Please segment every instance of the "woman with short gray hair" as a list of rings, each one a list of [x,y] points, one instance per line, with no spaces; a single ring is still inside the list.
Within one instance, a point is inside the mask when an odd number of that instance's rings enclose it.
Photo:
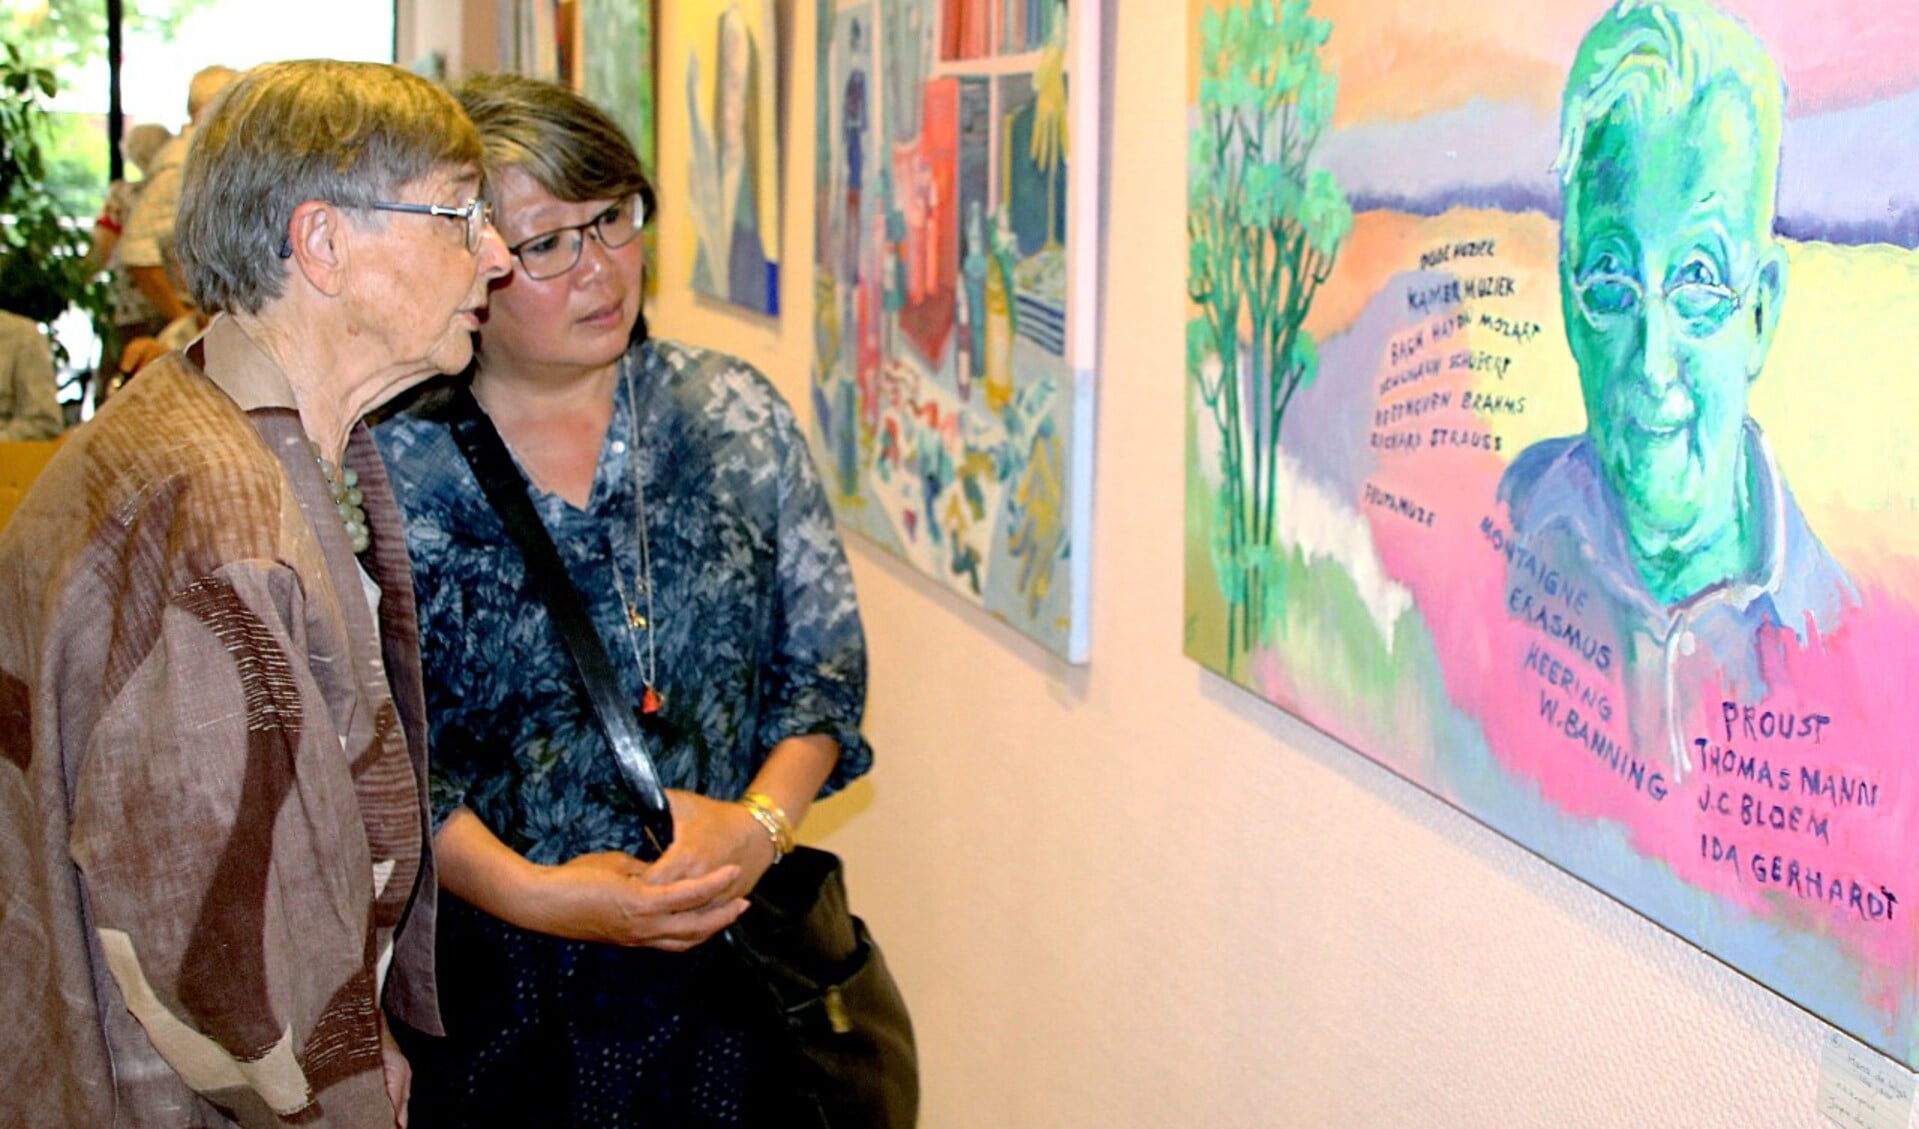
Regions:
[[[29,1125],[392,1124],[403,1121],[409,1073],[386,1031],[381,1008],[419,1030],[440,1028],[433,969],[436,880],[427,841],[425,736],[411,576],[400,520],[362,413],[429,375],[465,367],[491,282],[509,261],[482,201],[481,140],[455,101],[424,79],[385,65],[294,61],[255,68],[230,89],[198,134],[185,170],[177,238],[194,299],[218,315],[198,340],[148,367],[67,442],[0,537],[0,876],[10,904],[0,919],[0,963],[12,970],[0,995],[0,1122]],[[708,902],[724,880],[652,888],[607,878],[602,895],[640,913]]]

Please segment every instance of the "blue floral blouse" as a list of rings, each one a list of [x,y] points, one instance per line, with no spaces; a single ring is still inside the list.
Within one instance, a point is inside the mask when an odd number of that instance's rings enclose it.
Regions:
[[[651,631],[662,710],[646,724],[664,785],[724,799],[740,797],[774,745],[795,735],[826,734],[837,740],[842,754],[822,793],[829,794],[870,769],[871,751],[860,732],[866,673],[864,639],[846,556],[791,407],[756,369],[728,355],[649,340],[628,354],[637,408],[622,381],[585,510],[534,487],[533,499],[635,703],[641,701]],[[389,419],[375,431],[404,514],[416,585],[431,740],[431,798],[435,827],[463,804],[503,840],[533,862],[555,864],[582,853],[613,849],[646,856],[636,809],[566,652],[514,546],[443,423],[411,412]],[[649,618],[638,523],[642,499],[654,587]]]

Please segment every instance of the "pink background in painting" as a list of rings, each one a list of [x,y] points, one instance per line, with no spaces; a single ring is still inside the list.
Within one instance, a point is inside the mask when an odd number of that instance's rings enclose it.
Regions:
[[[1775,438],[1787,479],[1799,485],[1811,521],[1860,584],[1866,600],[1836,632],[1803,648],[1790,636],[1770,640],[1767,708],[1831,714],[1822,744],[1732,739],[1737,754],[1760,757],[1789,774],[1791,789],[1766,791],[1695,764],[1676,782],[1665,750],[1633,749],[1623,723],[1609,729],[1649,771],[1665,771],[1670,792],[1657,802],[1540,719],[1541,677],[1522,668],[1522,657],[1542,636],[1506,614],[1507,566],[1478,529],[1484,516],[1506,526],[1494,492],[1507,465],[1530,441],[1582,428],[1573,368],[1558,320],[1552,220],[1492,211],[1432,219],[1379,210],[1364,213],[1310,319],[1323,348],[1353,330],[1365,312],[1404,293],[1422,252],[1475,226],[1500,242],[1497,260],[1439,266],[1436,275],[1516,275],[1523,300],[1503,311],[1542,323],[1543,334],[1523,351],[1473,330],[1428,351],[1439,357],[1463,347],[1514,353],[1511,379],[1452,373],[1379,394],[1381,379],[1404,366],[1377,355],[1370,370],[1321,374],[1350,387],[1372,408],[1444,390],[1530,394],[1526,418],[1479,418],[1454,409],[1409,426],[1483,427],[1505,438],[1499,454],[1455,448],[1375,452],[1363,482],[1414,499],[1437,515],[1430,528],[1353,497],[1387,577],[1406,587],[1436,646],[1445,697],[1482,730],[1494,759],[1559,814],[1620,830],[1631,849],[1713,899],[1791,934],[1831,939],[1859,973],[1858,995],[1895,1017],[1911,1007],[1919,935],[1907,922],[1919,908],[1919,857],[1909,835],[1919,803],[1919,759],[1906,754],[1919,721],[1913,557],[1905,541],[1878,536],[1910,518],[1836,480],[1826,417],[1798,402],[1789,416],[1775,399],[1755,415]],[[1536,128],[1556,121],[1566,64],[1603,4],[1541,5],[1516,0],[1468,6],[1364,2],[1313,5],[1335,28],[1324,58],[1339,80],[1338,127],[1416,122],[1466,108],[1476,120],[1497,102],[1529,106]],[[1892,384],[1882,358],[1905,355],[1881,327],[1907,321],[1882,286],[1910,289],[1901,250],[1797,245],[1792,315],[1760,393],[1809,388],[1843,342],[1857,411],[1877,419],[1880,390]],[[1904,20],[1875,20],[1858,5],[1776,2],[1722,4],[1750,25],[1779,62],[1795,118],[1883,104],[1919,89],[1919,28]],[[1805,867],[1899,897],[1890,920],[1864,921],[1846,905],[1806,899],[1754,879],[1751,854],[1799,860]],[[1252,667],[1270,696],[1297,703],[1311,719],[1392,765],[1418,737],[1376,739],[1374,719],[1343,715],[1290,677],[1284,653],[1259,654]],[[1741,794],[1829,817],[1830,840],[1741,824],[1737,812]],[[1877,785],[1876,805],[1853,809],[1801,794],[1801,765]],[[1701,686],[1685,733],[1723,736],[1713,689]],[[1702,856],[1702,835],[1739,845],[1737,867]],[[1700,808],[1724,784],[1732,790],[1733,816]],[[1861,443],[1840,460],[1877,460],[1881,448]],[[1833,310],[1838,293],[1858,296],[1851,311]],[[1504,138],[1460,135],[1491,147]],[[1461,146],[1461,169],[1475,157]]]

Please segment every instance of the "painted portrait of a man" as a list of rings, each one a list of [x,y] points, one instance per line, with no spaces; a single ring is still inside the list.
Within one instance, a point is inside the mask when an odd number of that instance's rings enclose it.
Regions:
[[[1628,667],[1625,698],[1636,736],[1654,739],[1665,730],[1684,668],[1717,665],[1725,686],[1749,689],[1761,676],[1751,642],[1762,629],[1787,629],[1803,639],[1831,631],[1858,597],[1851,581],[1808,526],[1759,425],[1748,414],[1748,390],[1762,376],[1788,292],[1788,262],[1774,229],[1785,90],[1773,59],[1744,25],[1705,3],[1624,1],[1604,15],[1583,40],[1565,86],[1559,171],[1564,194],[1558,273],[1566,336],[1577,366],[1587,421],[1583,433],[1539,442],[1520,454],[1499,485],[1516,536],[1538,563],[1590,592],[1584,627]]]

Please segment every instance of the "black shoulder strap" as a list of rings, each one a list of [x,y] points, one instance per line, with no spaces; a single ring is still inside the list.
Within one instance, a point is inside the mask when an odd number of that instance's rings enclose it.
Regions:
[[[633,709],[611,663],[582,596],[570,578],[548,532],[528,496],[527,483],[497,431],[464,383],[432,415],[448,424],[455,441],[525,560],[529,578],[539,591],[551,621],[567,649],[627,784],[641,803],[643,828],[656,850],[663,853],[674,837],[669,805]]]

